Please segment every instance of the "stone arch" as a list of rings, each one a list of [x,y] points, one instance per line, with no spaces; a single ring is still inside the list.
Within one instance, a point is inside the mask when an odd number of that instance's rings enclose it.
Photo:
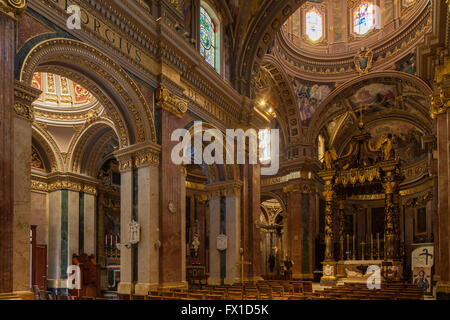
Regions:
[[[118,136],[117,132],[112,121],[108,119],[101,118],[92,123],[85,125],[73,138],[69,147],[68,158],[68,171],[90,175],[94,174],[95,163],[92,163],[96,157],[98,158],[103,150],[102,146],[104,147],[108,141]]]
[[[276,199],[280,204],[282,208],[282,212],[287,213],[287,208],[285,202],[277,193],[271,192],[261,192],[260,199],[261,197],[261,203],[269,199]]]
[[[35,123],[33,123],[32,128],[32,140],[33,146],[37,147],[38,151],[40,151],[40,155],[45,158],[43,160],[47,162],[48,168],[46,167],[50,172],[60,172],[64,171],[64,161],[60,151],[56,143],[50,135],[45,130]]]
[[[310,123],[307,133],[306,139],[313,144],[320,131],[331,119],[337,115],[342,114],[342,111],[332,103],[338,101],[345,96],[349,96],[351,91],[359,87],[379,80],[380,82],[389,81],[409,84],[414,87],[419,91],[422,98],[428,99],[432,92],[431,88],[421,79],[413,75],[407,73],[391,70],[387,71],[379,71],[360,76],[350,80],[336,88],[329,94],[327,98],[323,100],[312,117]],[[431,125],[431,119],[428,114],[426,121]],[[412,116],[404,115],[405,121]]]
[[[287,146],[291,142],[296,141],[300,138],[301,128],[301,119],[297,102],[292,86],[283,68],[275,58],[267,54],[262,62],[261,68],[265,70],[270,76],[278,93],[279,98],[281,105],[279,106],[281,110],[277,110],[278,116],[283,133],[284,139],[284,145]]]
[[[244,40],[240,46],[240,50],[237,55],[237,59],[235,75],[235,87],[243,94],[253,98],[254,92],[251,91],[253,79],[253,75],[258,73],[262,61],[272,40],[283,24],[306,0],[270,0],[262,3],[254,21],[249,27],[246,33]]]
[[[134,144],[147,141],[156,142],[156,131],[152,112],[140,90],[125,70],[112,59],[92,46],[72,39],[58,38],[44,41],[34,46],[28,53],[22,65],[20,72],[20,80],[30,85],[34,72],[40,71],[58,73],[81,84],[95,96],[105,108],[115,127],[118,134],[121,148]]]
[[[239,167],[235,164],[216,164],[214,165],[206,165],[206,169],[208,170],[209,176],[209,183],[216,183],[222,181],[240,180],[240,172]],[[222,137],[225,144],[226,139],[225,135],[215,126],[211,124],[206,122],[202,122],[202,135],[206,130],[213,129],[217,130],[222,133]],[[194,137],[194,122],[190,122],[185,128],[191,136],[192,140]],[[224,157],[225,155],[226,149],[223,144],[224,150]]]

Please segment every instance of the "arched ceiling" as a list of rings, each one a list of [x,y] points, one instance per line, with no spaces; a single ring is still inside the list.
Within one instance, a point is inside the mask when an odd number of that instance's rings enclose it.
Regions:
[[[431,89],[420,79],[408,74],[391,71],[376,73],[357,78],[349,82],[332,92],[321,104],[311,120],[312,124],[308,132],[309,138],[317,142],[317,137],[320,135],[325,138],[325,148],[335,148],[339,153],[343,153],[354,133],[358,131],[358,125],[361,121],[365,123],[365,129],[372,134],[373,143],[390,133],[394,136],[394,143],[402,160],[408,163],[420,160],[425,154],[423,137],[432,134],[432,121],[428,108]]]
[[[37,72],[33,74],[32,83],[33,87],[42,91],[41,95],[33,104],[35,116],[37,120],[48,124],[72,126],[84,123],[94,112],[98,115],[105,114],[105,109],[93,95],[89,91],[79,84],[66,77],[51,73],[43,72]]]

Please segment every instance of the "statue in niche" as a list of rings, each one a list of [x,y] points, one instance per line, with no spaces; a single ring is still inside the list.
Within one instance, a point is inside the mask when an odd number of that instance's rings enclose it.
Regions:
[[[199,238],[199,234],[197,233],[195,233],[193,239],[192,246],[194,253],[194,257],[198,257],[198,252],[200,244]]]

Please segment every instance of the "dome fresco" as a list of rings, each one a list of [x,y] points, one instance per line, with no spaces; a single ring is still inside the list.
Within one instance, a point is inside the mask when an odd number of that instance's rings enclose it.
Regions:
[[[55,74],[38,72],[33,75],[32,86],[33,87],[42,91],[42,93],[35,104],[35,106],[40,106],[50,108],[84,108],[92,106],[98,102],[93,95],[86,89],[79,84],[65,77]]]

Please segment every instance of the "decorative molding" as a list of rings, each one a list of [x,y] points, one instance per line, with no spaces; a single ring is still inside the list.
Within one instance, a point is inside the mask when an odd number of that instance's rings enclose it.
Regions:
[[[188,100],[177,96],[168,90],[165,85],[161,84],[157,91],[156,96],[157,101],[156,106],[169,112],[180,118],[187,112]]]
[[[238,180],[233,180],[235,181],[228,181],[212,184],[206,185],[206,187],[208,199],[210,199],[222,196],[231,196],[233,195],[240,196],[242,187],[243,185],[242,181]]]
[[[26,10],[27,3],[26,0],[0,0],[0,13],[6,14],[7,15],[15,20],[16,20],[18,16]]]
[[[14,108],[16,115],[24,119],[32,121],[34,120],[34,113],[33,109],[32,104],[40,95],[41,91],[29,86],[22,82],[16,80],[14,87],[14,95],[15,97]]]
[[[31,187],[33,191],[44,192],[51,192],[59,190],[69,190],[77,192],[83,192],[88,194],[97,195],[98,191],[97,190],[98,183],[94,180],[88,179],[89,178],[71,174],[64,174],[57,173],[44,176],[39,176],[32,174],[31,183]]]
[[[114,154],[119,163],[119,170],[121,171],[128,170],[142,166],[147,165],[159,166],[160,162],[161,146],[153,143],[141,143],[143,144],[138,144],[116,151]]]

